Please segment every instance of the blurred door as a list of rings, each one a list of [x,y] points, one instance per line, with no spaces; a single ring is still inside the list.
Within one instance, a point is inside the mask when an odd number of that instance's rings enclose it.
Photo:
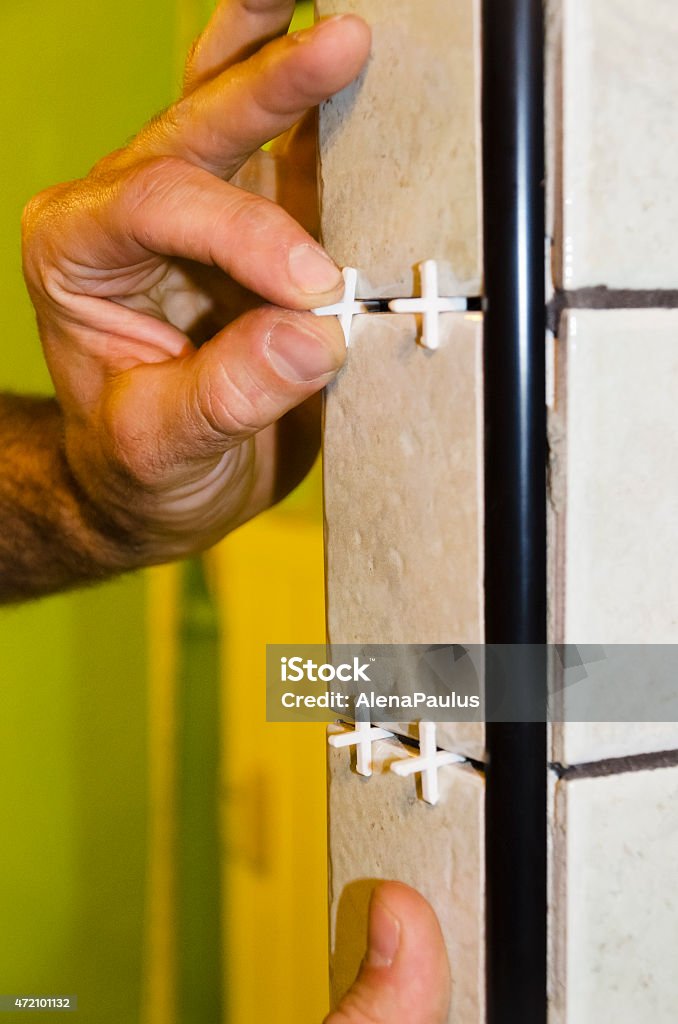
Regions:
[[[321,725],[269,723],[265,721],[265,656],[267,643],[323,643],[325,638],[322,531],[316,474],[288,504],[257,519],[226,539],[213,554],[219,596],[222,642],[223,747],[222,764],[223,908],[227,1020],[232,1024],[266,1021],[270,1024],[319,1024],[328,1009],[325,726]]]

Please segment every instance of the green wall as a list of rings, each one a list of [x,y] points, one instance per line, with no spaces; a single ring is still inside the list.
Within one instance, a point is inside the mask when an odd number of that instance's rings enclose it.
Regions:
[[[133,1024],[139,1017],[146,813],[146,666],[144,578],[139,575],[100,588],[0,612],[0,994],[68,992],[80,996],[79,1020],[99,1024]],[[98,157],[126,140],[141,123],[171,99],[175,75],[175,0],[3,0],[0,10],[0,36],[4,42],[0,73],[2,164],[0,171],[0,389],[47,392],[49,385],[20,271],[19,224],[21,209],[31,194],[50,184],[84,174]],[[25,1016],[2,1014],[7,1023]]]

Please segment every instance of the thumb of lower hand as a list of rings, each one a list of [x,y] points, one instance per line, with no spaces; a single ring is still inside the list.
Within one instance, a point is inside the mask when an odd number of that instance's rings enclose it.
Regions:
[[[439,923],[430,905],[418,892],[401,883],[384,881],[375,888],[370,905],[367,955],[356,980],[339,1005],[326,1019],[325,1024],[445,1024],[448,1016],[451,983],[446,951]]]

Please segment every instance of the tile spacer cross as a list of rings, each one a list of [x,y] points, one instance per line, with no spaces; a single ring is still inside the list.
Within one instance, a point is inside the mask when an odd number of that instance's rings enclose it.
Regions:
[[[464,762],[465,758],[459,755],[446,751],[438,751],[436,744],[436,724],[431,722],[420,722],[419,729],[420,755],[391,763],[390,770],[402,777],[417,773],[422,773],[422,793],[424,801],[432,805],[436,804],[439,798],[438,769],[445,765]]]
[[[327,306],[315,308],[310,311],[317,316],[326,316],[333,315],[339,317],[347,348],[349,347],[352,322],[354,315],[368,312],[370,308],[366,302],[356,300],[355,296],[357,285],[357,269],[349,267],[345,267],[342,272],[344,280],[344,295],[340,302]]]
[[[447,298],[439,296],[437,261],[427,260],[420,264],[421,286],[421,296],[417,298],[404,298],[394,299],[389,302],[389,309],[395,313],[418,313],[423,315],[423,328],[421,342],[424,347],[435,351],[439,346],[439,314],[445,312],[465,312],[468,304],[466,298]]]
[[[370,721],[356,721],[354,729],[347,730],[340,734],[330,735],[328,741],[330,745],[337,748],[355,745],[357,756],[357,772],[362,775],[368,777],[372,775],[372,757],[371,753],[372,743],[378,740],[392,737],[393,733],[377,727],[372,727]]]

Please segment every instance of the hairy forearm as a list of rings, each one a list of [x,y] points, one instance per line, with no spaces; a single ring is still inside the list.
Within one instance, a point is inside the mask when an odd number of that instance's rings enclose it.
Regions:
[[[0,394],[0,601],[6,603],[51,593],[79,584],[98,581],[137,565],[140,561],[133,537],[107,518],[90,500],[71,472],[63,447],[61,412],[56,400]]]

